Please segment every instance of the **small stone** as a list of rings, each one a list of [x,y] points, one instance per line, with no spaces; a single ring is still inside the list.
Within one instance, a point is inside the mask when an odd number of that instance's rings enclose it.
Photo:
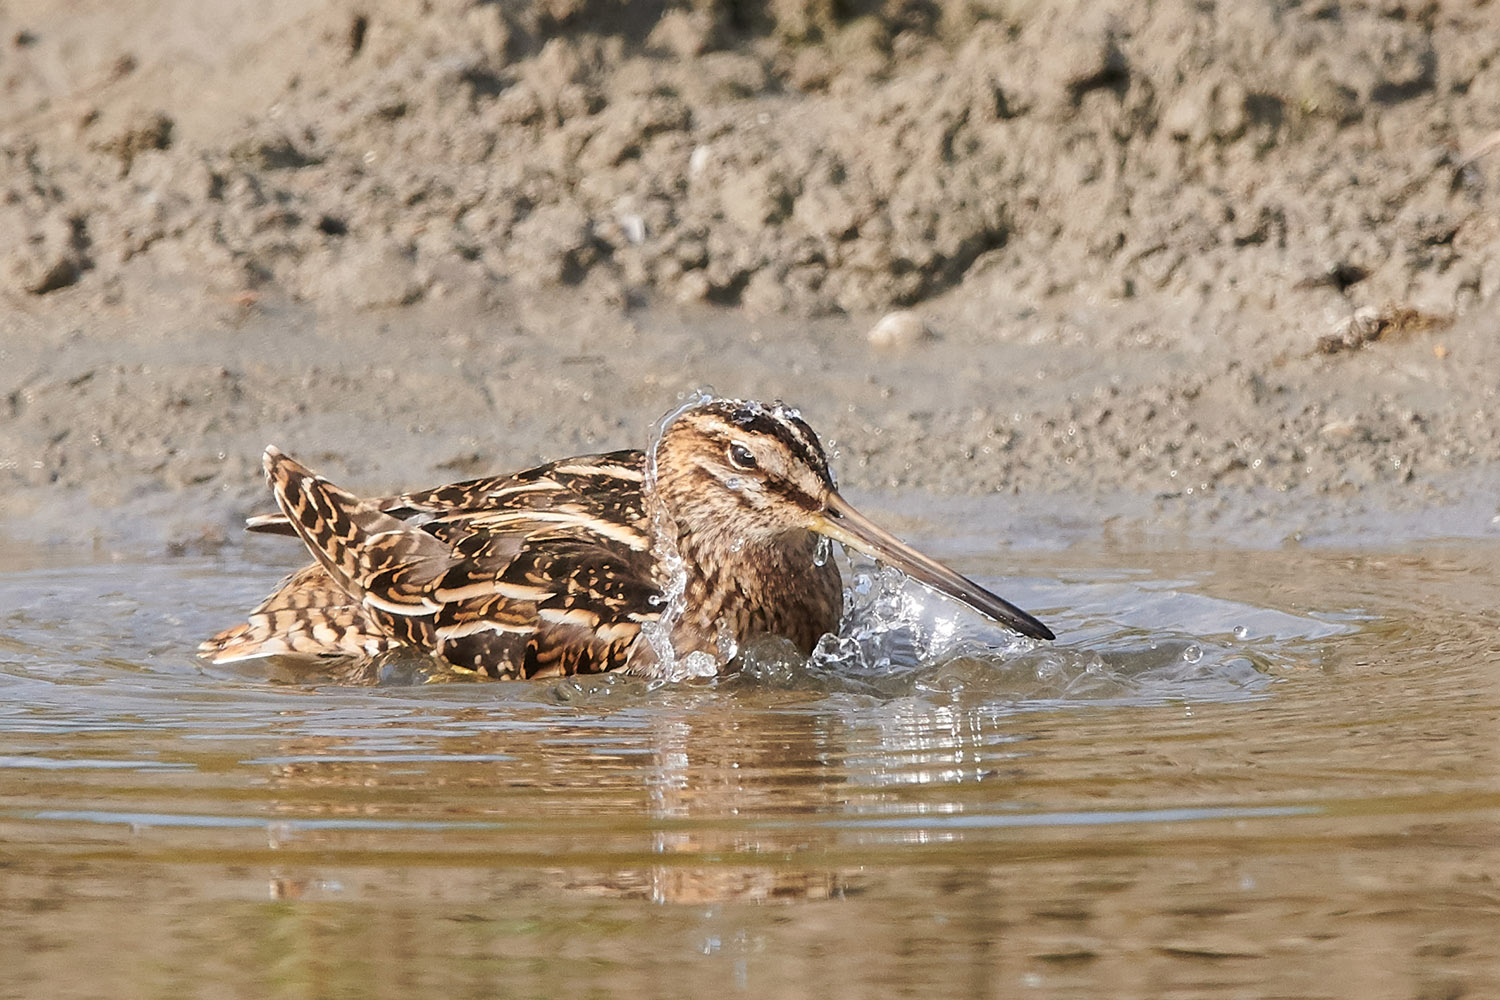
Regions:
[[[932,338],[933,334],[919,314],[909,310],[900,310],[886,314],[868,331],[867,340],[873,346],[879,348],[906,347]]]
[[[1330,444],[1341,444],[1359,436],[1363,438],[1362,429],[1356,421],[1351,419],[1337,419],[1324,424],[1319,430],[1319,435]]]
[[[645,221],[639,213],[623,213],[618,216],[617,220],[621,230],[628,242],[633,245],[639,245],[645,242],[647,234],[647,229]]]
[[[712,161],[712,149],[706,145],[697,145],[692,151],[689,158],[688,168],[690,176],[695,177],[702,174]]]

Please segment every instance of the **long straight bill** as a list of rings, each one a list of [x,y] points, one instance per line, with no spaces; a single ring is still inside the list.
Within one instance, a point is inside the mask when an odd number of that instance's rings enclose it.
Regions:
[[[870,557],[900,570],[909,577],[972,608],[1023,635],[1036,639],[1053,640],[1055,634],[1039,620],[951,569],[919,552],[879,527],[835,493],[813,525],[812,530]]]

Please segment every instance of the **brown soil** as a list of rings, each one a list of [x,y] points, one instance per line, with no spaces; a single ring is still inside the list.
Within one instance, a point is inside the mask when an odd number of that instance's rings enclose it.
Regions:
[[[1223,530],[1259,522],[1275,538],[1366,508],[1419,510],[1429,532],[1488,532],[1500,498],[1500,337],[1500,11],[1493,3],[1398,0],[1275,4],[777,0],[292,3],[90,1],[0,9],[0,516],[12,536],[160,547],[216,542],[260,498],[258,451],[269,440],[363,489],[415,486],[580,450],[642,443],[652,420],[694,385],[794,401],[841,446],[843,479],[855,489],[1015,494],[1015,510]],[[916,309],[908,334],[865,338],[881,311]]]

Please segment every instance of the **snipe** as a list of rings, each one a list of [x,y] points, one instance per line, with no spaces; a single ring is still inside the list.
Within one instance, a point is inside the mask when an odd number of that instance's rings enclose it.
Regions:
[[[317,562],[292,575],[242,623],[202,643],[199,654],[216,663],[265,656],[367,660],[403,646],[496,678],[527,678],[610,671],[659,676],[672,671],[672,659],[700,652],[721,661],[727,649],[760,632],[785,637],[807,654],[822,635],[837,630],[843,604],[839,569],[821,550],[828,538],[889,565],[1028,637],[1052,640],[1053,633],[1036,618],[906,545],[859,514],[838,493],[819,439],[794,409],[739,400],[710,400],[689,405],[667,419],[652,452],[625,451],[563,460],[522,472],[371,501],[347,493],[270,447],[264,465],[281,513],[250,518],[249,529],[298,535]]]

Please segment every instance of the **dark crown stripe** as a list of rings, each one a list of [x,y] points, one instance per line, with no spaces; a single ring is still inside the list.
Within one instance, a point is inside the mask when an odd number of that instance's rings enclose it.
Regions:
[[[783,408],[770,409],[762,406],[751,406],[739,404],[727,404],[722,413],[730,425],[746,432],[774,438],[803,463],[825,474],[828,470],[826,457],[815,434],[806,423]]]
[[[827,456],[819,440],[808,424],[799,417],[787,413],[783,415],[783,426],[793,434],[802,447],[800,453],[804,460],[818,470],[828,472]]]

